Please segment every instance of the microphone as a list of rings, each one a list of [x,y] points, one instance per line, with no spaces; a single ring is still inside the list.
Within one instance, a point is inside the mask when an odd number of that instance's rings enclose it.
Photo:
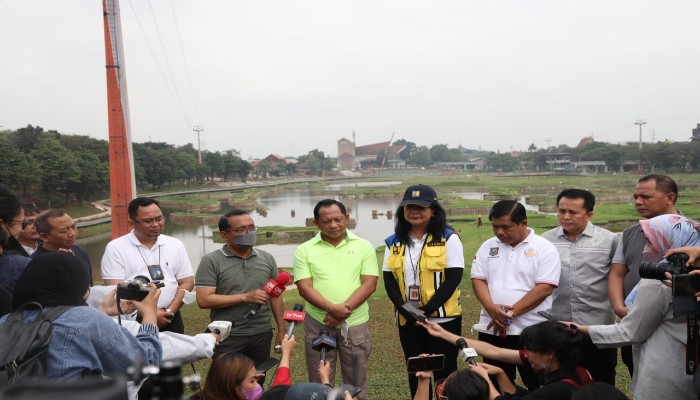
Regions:
[[[288,337],[291,337],[294,329],[298,323],[302,323],[304,321],[306,313],[303,310],[303,305],[298,303],[294,305],[293,311],[285,310],[283,317],[284,320],[289,322],[289,326],[287,332]]]
[[[466,341],[463,337],[456,340],[456,344],[460,350],[459,354],[461,359],[469,364],[473,365],[477,365],[477,359],[478,355],[476,351],[472,348],[466,347],[468,346]]]
[[[336,340],[329,335],[329,331],[326,329],[321,329],[319,336],[313,339],[312,344],[312,348],[317,351],[320,351],[320,360],[325,363],[326,355],[327,351],[331,351],[336,349],[337,345]]]
[[[290,279],[290,275],[286,272],[280,272],[276,279],[270,278],[265,284],[262,288],[268,294],[273,297],[279,297],[285,289],[285,285],[287,284]],[[247,313],[245,317],[246,319],[250,320],[257,316],[258,312],[262,306],[262,304],[255,304]]]
[[[219,320],[213,321],[207,326],[207,331],[219,335],[219,341],[222,342],[229,336],[232,327],[234,323],[231,321],[226,321]]]

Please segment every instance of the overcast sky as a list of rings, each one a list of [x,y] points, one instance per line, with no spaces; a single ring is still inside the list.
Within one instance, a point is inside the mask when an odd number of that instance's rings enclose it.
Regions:
[[[351,139],[354,130],[358,146],[401,138],[423,145],[444,144],[489,150],[526,150],[532,142],[538,147],[562,144],[573,146],[591,133],[599,141],[618,143],[638,140],[637,119],[645,119],[644,139],[687,141],[700,118],[700,1],[614,0],[413,1],[187,0],[121,0],[121,9],[133,142],[162,141],[179,145],[196,142],[193,126],[202,125],[202,149],[215,150],[237,149],[244,158],[278,154],[297,157],[317,147],[335,158],[340,137]],[[101,0],[0,0],[0,129],[17,129],[29,124],[68,133],[107,139],[104,39]]]

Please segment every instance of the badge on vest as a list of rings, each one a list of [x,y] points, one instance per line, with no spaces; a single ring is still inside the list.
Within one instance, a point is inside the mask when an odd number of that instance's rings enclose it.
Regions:
[[[420,286],[416,285],[410,285],[408,288],[408,301],[415,305],[415,304],[420,302]]]
[[[425,245],[429,247],[434,246],[445,246],[445,242],[441,242],[443,241],[439,242],[430,242]]]
[[[400,255],[400,247],[398,246],[392,246],[392,254],[398,255],[399,253]]]
[[[499,251],[499,248],[497,247],[493,247],[489,249],[489,256],[497,256]]]

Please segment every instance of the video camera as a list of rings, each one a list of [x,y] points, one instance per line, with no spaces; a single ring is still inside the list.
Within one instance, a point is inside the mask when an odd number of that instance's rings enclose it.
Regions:
[[[666,280],[667,271],[672,277],[673,317],[685,316],[687,320],[687,335],[685,364],[687,375],[694,375],[694,381],[700,382],[700,375],[698,351],[700,347],[700,335],[698,335],[698,321],[697,317],[700,313],[700,307],[694,293],[700,292],[700,275],[692,275],[688,273],[699,268],[692,266],[686,266],[689,256],[683,253],[677,253],[666,258],[666,262],[656,263],[644,261],[639,266],[639,277],[647,279]],[[700,389],[697,384],[696,391],[700,395]]]
[[[164,361],[160,367],[151,365],[150,366],[136,365],[129,368],[127,372],[131,380],[138,382],[143,378],[151,378],[151,392],[143,396],[152,400],[184,400],[188,398],[184,395],[186,386],[193,390],[200,389],[200,376],[196,374],[182,376],[181,365],[173,361]],[[143,395],[139,392],[139,398]]]
[[[150,285],[149,287],[150,279],[142,275],[140,275],[133,278],[134,279],[121,282],[117,285],[117,298],[124,300],[130,300],[141,301],[147,296],[150,291]],[[160,282],[154,282],[159,288],[164,286],[164,283]]]
[[[645,261],[641,262],[639,269],[640,278],[662,280],[660,281],[668,280],[664,273],[668,272],[672,277],[673,311],[674,317],[696,315],[700,314],[700,307],[694,295],[695,293],[700,292],[700,275],[691,275],[690,272],[699,268],[692,266],[685,266],[690,257],[683,253],[679,253],[668,256],[666,262],[656,263]]]

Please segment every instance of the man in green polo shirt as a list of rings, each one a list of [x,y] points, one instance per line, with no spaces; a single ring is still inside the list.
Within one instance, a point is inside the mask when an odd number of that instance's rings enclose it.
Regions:
[[[304,323],[306,363],[310,382],[322,382],[318,372],[320,353],[312,348],[311,343],[319,334],[321,329],[327,329],[337,342],[337,351],[330,351],[325,358],[331,365],[330,381],[335,382],[336,355],[339,355],[343,383],[361,387],[362,391],[357,397],[361,400],[367,400],[367,369],[371,343],[368,326],[369,307],[366,301],[375,290],[378,278],[378,267],[375,248],[366,240],[360,238],[347,229],[348,217],[344,204],[332,199],[321,200],[315,207],[313,224],[321,231],[315,237],[299,246],[295,253],[294,276],[300,294],[307,302],[307,317]]]
[[[277,330],[276,344],[280,344],[285,333],[283,317],[284,305],[282,297],[272,297],[261,289],[269,279],[278,277],[278,271],[275,259],[267,252],[254,248],[256,241],[256,227],[251,216],[244,211],[234,209],[219,219],[219,235],[227,242],[222,248],[207,254],[202,258],[196,273],[197,301],[200,308],[211,309],[211,321],[218,320],[232,321],[234,326],[228,338],[215,348],[214,358],[224,352],[235,352],[247,355],[258,365],[270,357],[270,347],[273,335],[271,317],[275,319]],[[258,305],[262,305],[253,318],[247,318],[250,309]]]

